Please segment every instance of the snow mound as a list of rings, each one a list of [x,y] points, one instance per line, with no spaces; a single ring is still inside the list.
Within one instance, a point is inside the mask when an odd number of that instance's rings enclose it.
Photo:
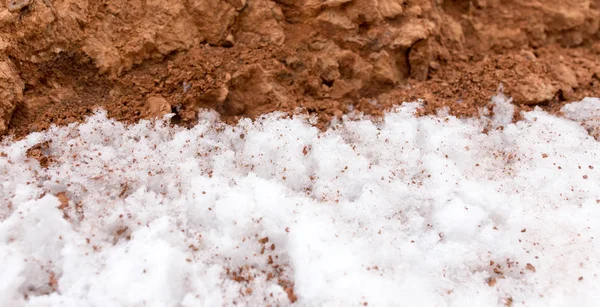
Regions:
[[[600,103],[598,103],[599,98],[586,98],[581,101],[572,103],[564,106],[561,110],[565,117],[572,120],[576,121],[581,122],[582,126],[585,127],[589,134],[595,137],[597,140],[600,139]]]
[[[202,121],[191,130],[172,128],[162,121],[126,126],[98,113],[85,123],[33,134],[21,141],[0,145],[0,300],[3,306],[219,306],[223,305],[378,306],[595,306],[600,298],[600,254],[595,244],[600,238],[600,144],[577,122],[536,111],[525,113],[523,122],[509,123],[510,107],[496,100],[500,113],[492,122],[501,128],[484,133],[484,121],[463,121],[453,117],[415,117],[416,104],[404,104],[381,121],[348,120],[322,134],[303,118],[286,119],[273,115],[232,126],[216,124],[214,114],[204,112]],[[37,143],[50,163],[46,169],[26,153]],[[585,108],[600,108],[600,99],[586,101]],[[577,114],[576,104],[566,109]]]

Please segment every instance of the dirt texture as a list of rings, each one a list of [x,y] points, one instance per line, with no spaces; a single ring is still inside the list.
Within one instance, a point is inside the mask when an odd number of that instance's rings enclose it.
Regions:
[[[173,123],[192,125],[200,108],[215,109],[227,122],[275,111],[316,113],[323,127],[333,118],[352,111],[379,116],[392,105],[424,98],[423,113],[432,113],[445,106],[458,116],[478,115],[482,108],[490,108],[490,97],[502,86],[505,93],[513,98],[518,111],[538,105],[555,112],[564,103],[590,96],[600,96],[600,0],[195,0],[157,1],[153,0],[0,0],[0,133],[21,137],[31,132],[44,130],[53,124],[62,125],[82,120],[99,106],[106,109],[111,117],[128,122],[175,113]]]

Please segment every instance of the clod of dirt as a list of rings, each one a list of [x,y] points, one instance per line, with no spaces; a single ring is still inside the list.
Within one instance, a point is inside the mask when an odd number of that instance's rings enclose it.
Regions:
[[[265,104],[273,104],[281,102],[285,99],[278,94],[270,77],[261,65],[255,64],[235,73],[231,78],[227,84],[228,94],[224,104],[224,109],[226,113],[233,115],[241,115],[245,114],[247,110],[258,107]]]
[[[31,2],[31,0],[8,0],[7,3],[7,7],[9,12],[11,12],[11,13],[20,11],[25,8],[29,6]]]
[[[12,65],[6,61],[0,61],[0,134],[8,128],[9,122],[13,112],[17,105],[23,98],[23,85],[17,73]]]
[[[166,114],[171,113],[171,105],[167,101],[167,100],[160,96],[152,96],[147,98],[146,102],[147,106],[147,113],[145,116],[146,119],[156,118],[160,118]]]
[[[394,59],[385,51],[380,51],[382,52],[370,54],[370,59],[374,60],[373,69],[373,77],[379,82],[386,84],[390,84],[394,85],[401,81],[402,77],[405,77],[401,73],[397,68]]]
[[[559,82],[560,89],[564,98],[568,100],[574,96],[574,90],[579,87],[579,83],[576,75],[574,71],[566,65],[561,63],[553,67],[553,78]]]
[[[280,6],[271,1],[265,0],[256,0],[245,2],[243,6],[238,5],[240,14],[233,28],[233,36],[238,43],[252,46],[269,45],[280,46],[284,43],[286,36],[284,29],[280,23],[284,21],[285,17]]]
[[[48,154],[49,148],[49,142],[44,142],[35,145],[27,151],[27,156],[28,158],[37,160],[41,167],[44,168],[48,168],[53,161],[53,158]]]
[[[525,78],[512,87],[512,91],[511,93],[514,99],[519,102],[526,105],[532,105],[544,103],[549,101],[553,98],[557,91],[557,89],[547,82],[546,82],[536,75],[530,75]]]
[[[433,23],[427,20],[421,20],[414,23],[408,23],[399,28],[393,35],[395,37],[389,46],[393,49],[406,49],[410,48],[417,42],[428,38],[435,27]]]
[[[387,18],[394,18],[399,15],[403,13],[404,9],[403,8],[404,0],[381,0],[376,4],[378,4],[378,8],[382,15]]]

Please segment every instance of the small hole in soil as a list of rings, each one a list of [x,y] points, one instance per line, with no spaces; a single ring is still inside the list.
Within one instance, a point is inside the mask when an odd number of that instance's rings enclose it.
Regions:
[[[332,86],[334,82],[334,80],[330,81],[324,80],[322,80],[322,84],[324,84],[328,86],[328,87],[332,87]]]
[[[174,115],[171,119],[171,124],[178,125],[181,123],[182,119],[180,115],[178,114]]]

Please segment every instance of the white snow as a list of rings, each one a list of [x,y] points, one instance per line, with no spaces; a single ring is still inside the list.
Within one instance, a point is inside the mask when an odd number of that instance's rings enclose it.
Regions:
[[[598,98],[586,98],[581,101],[565,105],[561,110],[561,111],[566,118],[576,121],[581,122],[582,126],[585,127],[589,134],[595,137],[597,140],[600,139],[600,105],[598,102]]]
[[[101,111],[83,124],[55,129],[0,146],[0,299],[1,306],[161,306],[282,305],[325,306],[483,306],[596,306],[600,296],[600,252],[595,244],[600,238],[600,145],[578,122],[586,119],[585,112],[600,110],[600,99],[590,99],[564,107],[565,120],[539,111],[525,113],[523,121],[511,124],[513,108],[504,98],[496,97],[493,119],[467,120],[450,117],[414,117],[417,104],[404,104],[381,121],[348,120],[322,134],[304,118],[286,119],[274,114],[253,122],[246,120],[233,127],[217,124],[213,113],[203,113],[201,122],[192,129],[171,128],[161,120],[128,126],[107,119]],[[45,152],[53,161],[46,170],[25,154],[30,147],[50,140]],[[64,192],[69,202],[61,205],[60,194]],[[481,132],[490,124],[494,128],[486,134]]]

